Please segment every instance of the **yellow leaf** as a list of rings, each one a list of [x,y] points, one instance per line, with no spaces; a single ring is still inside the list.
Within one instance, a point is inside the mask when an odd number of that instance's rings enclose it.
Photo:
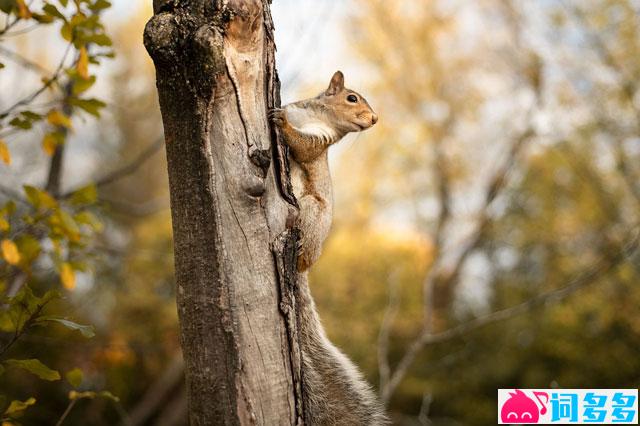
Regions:
[[[6,144],[1,138],[0,140],[0,160],[2,160],[5,164],[10,165],[11,163],[11,158],[10,153]]]
[[[51,133],[47,133],[44,137],[42,142],[42,146],[44,150],[47,155],[51,156],[53,155],[58,144],[56,139]]]
[[[79,52],[79,56],[76,67],[78,74],[82,79],[87,80],[90,78],[88,70],[89,62],[88,54],[86,49],[83,45]]]
[[[60,271],[60,278],[64,287],[68,290],[73,290],[75,287],[75,275],[73,270],[69,263],[64,262],[62,265]]]
[[[4,239],[0,244],[1,251],[4,258],[6,262],[12,265],[18,264],[20,260],[20,255],[18,249],[16,245],[12,240]]]
[[[6,410],[4,414],[10,415],[15,414],[21,412],[25,410],[30,406],[35,404],[36,399],[32,397],[27,400],[23,402],[23,401],[16,400],[12,401],[10,405]]]
[[[16,0],[16,3],[18,7],[18,16],[22,19],[27,19],[31,18],[32,15],[27,5],[25,4],[24,0]]]
[[[8,221],[4,217],[0,217],[0,231],[7,231],[10,229],[10,225]]]
[[[72,129],[72,124],[70,118],[60,111],[56,110],[53,110],[48,113],[47,117],[47,121],[51,124],[57,126],[64,127],[68,129]]]

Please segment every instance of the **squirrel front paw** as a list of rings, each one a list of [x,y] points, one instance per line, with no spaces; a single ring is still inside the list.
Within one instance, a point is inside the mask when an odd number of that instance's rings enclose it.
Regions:
[[[301,273],[309,269],[313,263],[312,259],[311,259],[303,253],[302,253],[298,256],[296,264],[297,268],[297,271]]]
[[[286,116],[286,112],[284,109],[280,108],[274,108],[269,111],[269,119],[276,125],[280,127],[284,126],[287,120]]]
[[[296,263],[298,272],[303,272],[308,269],[311,265],[311,260],[308,255],[305,255],[304,251],[304,247],[302,239],[298,239],[296,246],[297,254],[298,254]]]
[[[319,258],[322,250],[322,240],[320,239],[315,240],[307,235],[297,241],[297,268],[298,272],[303,272],[309,269]]]

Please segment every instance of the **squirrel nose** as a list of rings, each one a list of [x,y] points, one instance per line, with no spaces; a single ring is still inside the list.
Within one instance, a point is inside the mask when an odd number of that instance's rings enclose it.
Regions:
[[[378,117],[376,113],[372,114],[371,121],[372,121],[372,125],[376,123],[378,121]]]

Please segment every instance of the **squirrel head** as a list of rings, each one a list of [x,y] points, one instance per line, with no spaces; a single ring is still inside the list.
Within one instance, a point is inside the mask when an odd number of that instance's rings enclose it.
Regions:
[[[346,133],[362,131],[372,126],[377,122],[378,118],[364,97],[358,93],[344,86],[344,74],[340,71],[336,71],[333,76],[328,87],[319,97],[327,107],[327,112],[331,114],[335,126]]]

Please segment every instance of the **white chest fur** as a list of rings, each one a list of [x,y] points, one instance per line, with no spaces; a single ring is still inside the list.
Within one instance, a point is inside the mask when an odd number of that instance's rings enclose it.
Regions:
[[[328,142],[336,140],[338,136],[334,129],[330,126],[322,119],[323,117],[317,115],[313,110],[305,108],[301,108],[290,104],[285,107],[287,114],[287,118],[289,122],[295,129],[301,133],[320,138]]]

